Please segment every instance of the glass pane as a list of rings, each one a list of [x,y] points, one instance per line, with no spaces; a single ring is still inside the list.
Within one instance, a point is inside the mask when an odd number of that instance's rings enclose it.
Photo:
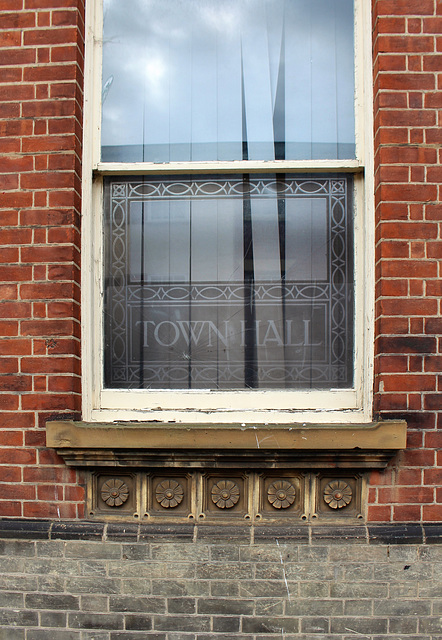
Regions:
[[[186,389],[287,389],[352,387],[353,356],[352,201],[352,178],[346,175],[308,176],[185,176],[161,178],[107,178],[105,184],[105,238],[106,254],[105,305],[105,385],[111,388]]]
[[[212,160],[330,159],[355,158],[354,129],[354,49],[353,0],[148,0],[104,0],[102,119],[102,161],[145,161],[156,162]]]

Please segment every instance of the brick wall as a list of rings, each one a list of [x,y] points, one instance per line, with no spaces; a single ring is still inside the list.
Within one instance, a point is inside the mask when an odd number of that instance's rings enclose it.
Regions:
[[[80,416],[80,309],[79,302],[80,244],[80,180],[82,115],[83,7],[82,0],[0,0],[0,245],[0,335],[0,516],[82,518],[84,497],[81,481],[45,444],[44,426],[46,419],[62,415]],[[442,242],[439,231],[442,207],[438,202],[442,170],[438,167],[442,135],[439,123],[442,94],[442,3],[438,0],[375,0],[373,4],[376,213],[376,410],[384,417],[403,417],[409,421],[409,448],[396,457],[387,472],[371,474],[368,516],[373,521],[407,520],[442,521],[442,464],[441,397],[438,372],[442,361],[439,344],[442,324],[440,317],[440,262]]]
[[[57,517],[82,517],[83,492],[73,471],[64,468],[52,451],[45,449],[44,421],[55,414],[77,414],[80,410],[80,216],[84,9],[82,0],[0,0],[0,237],[0,395],[0,516]]]
[[[441,156],[442,58],[442,3],[437,0],[375,0],[373,4],[375,155],[376,257],[376,341],[375,409],[384,417],[404,417],[409,425],[408,450],[401,453],[386,473],[371,475],[369,519],[374,520],[442,520],[442,455],[439,450],[442,446],[441,416],[442,398],[439,373],[442,363],[440,336],[442,325],[440,314],[442,240],[441,235],[442,207],[440,203],[442,170],[438,165]]]

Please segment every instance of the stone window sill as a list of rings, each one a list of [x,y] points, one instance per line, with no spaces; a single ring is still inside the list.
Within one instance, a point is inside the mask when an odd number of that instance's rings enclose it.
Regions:
[[[240,425],[181,425],[166,423],[129,422],[119,423],[91,423],[68,421],[55,421],[46,423],[47,446],[55,448],[69,466],[97,467],[166,467],[189,468],[193,467],[240,468],[354,468],[359,469],[384,468],[395,452],[406,447],[406,421],[392,420],[356,425],[333,424],[309,425],[305,424],[244,426]]]

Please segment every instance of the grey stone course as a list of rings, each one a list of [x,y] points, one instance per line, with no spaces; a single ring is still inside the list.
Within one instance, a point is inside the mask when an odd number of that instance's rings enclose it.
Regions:
[[[150,559],[151,555],[150,556],[151,546],[146,543],[140,543],[136,544],[122,544],[122,558],[130,560],[146,560]]]
[[[198,613],[204,614],[227,615],[249,615],[253,614],[254,604],[253,600],[237,599],[239,600],[231,600],[224,598],[217,599],[201,599],[198,603]]]
[[[415,617],[402,616],[398,618],[389,618],[389,632],[392,634],[416,634],[418,629],[418,619],[419,618]]]
[[[165,598],[147,597],[143,597],[131,595],[117,596],[109,596],[109,611],[123,612],[166,613],[166,602]]]
[[[152,617],[147,615],[135,614],[131,614],[129,615],[125,615],[124,619],[125,625],[126,630],[140,630],[144,631],[152,629]]]
[[[112,632],[109,637],[109,640],[169,640],[166,633],[147,633],[144,631],[125,631],[123,632]]]
[[[195,598],[167,598],[167,613],[185,613],[189,615],[196,613],[196,602],[197,602]]]
[[[119,543],[115,534],[111,541],[29,540],[0,540],[0,640],[442,640],[442,545],[368,544],[359,539],[334,543],[326,536],[310,545],[304,542],[249,542],[241,535],[228,540],[205,537],[203,541],[191,543],[187,540],[126,542],[126,533]]]
[[[223,596],[232,597],[239,596],[239,583],[236,581],[230,580],[232,581],[215,581],[210,584],[210,594],[213,596]]]
[[[80,610],[85,611],[105,612],[109,611],[109,600],[108,596],[106,596],[87,594],[89,595],[80,596]]]
[[[25,629],[0,628],[0,640],[25,640]]]
[[[237,617],[231,616],[222,616],[218,617],[214,616],[213,619],[213,628],[212,626],[214,632],[228,632],[235,633],[239,632],[241,623],[241,619],[238,615]]]
[[[81,640],[80,633],[72,630],[65,629],[61,630],[51,629],[50,630],[44,629],[35,629],[31,630],[26,630],[26,640]]]
[[[27,557],[31,557],[35,555],[35,543],[31,541],[11,540],[0,540],[0,555],[3,556],[4,555],[10,557],[18,557],[22,556]]]
[[[42,611],[40,614],[40,627],[62,628],[67,626],[67,614],[63,612],[57,611]]]
[[[0,608],[24,608],[24,594],[18,592],[12,591],[11,592],[5,591],[0,591]]]

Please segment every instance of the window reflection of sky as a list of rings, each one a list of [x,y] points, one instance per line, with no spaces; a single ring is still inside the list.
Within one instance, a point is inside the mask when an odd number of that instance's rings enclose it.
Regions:
[[[278,158],[298,159],[354,157],[354,61],[352,0],[124,0],[104,0],[103,86],[113,77],[104,100],[102,130],[103,160],[141,161],[269,159]]]

